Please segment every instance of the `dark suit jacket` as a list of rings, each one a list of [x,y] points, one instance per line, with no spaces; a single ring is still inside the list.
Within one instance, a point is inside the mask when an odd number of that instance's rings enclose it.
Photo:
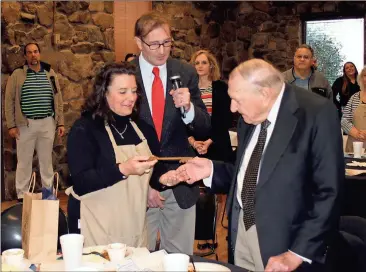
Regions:
[[[262,157],[262,162],[255,197],[255,216],[261,255],[265,267],[270,256],[275,256],[290,250],[315,262],[323,263],[332,234],[336,229],[339,216],[339,191],[344,178],[344,167],[342,145],[339,120],[335,106],[329,101],[317,95],[297,87],[286,84],[277,119],[272,136]],[[232,258],[236,243],[238,220],[244,220],[239,217],[240,207],[236,197],[237,187],[236,179],[243,155],[251,137],[254,126],[246,124],[241,117],[238,126],[239,144],[235,169],[232,165],[214,162],[214,173],[212,187],[213,192],[228,192],[229,240],[229,254]]]
[[[139,103],[139,119],[137,123],[143,122],[147,124],[142,126],[142,131],[147,140],[152,153],[157,156],[161,157],[184,156],[196,156],[188,141],[187,126],[182,120],[180,110],[175,107],[172,96],[169,93],[172,88],[170,77],[174,75],[180,75],[183,86],[189,88],[192,102],[194,106],[195,114],[194,120],[188,125],[193,133],[199,137],[204,137],[208,135],[210,130],[210,118],[201,98],[198,86],[198,77],[193,67],[178,60],[169,58],[167,62],[167,79],[166,94],[162,134],[161,141],[159,142],[155,129],[151,113],[145,91],[140,70],[138,58],[132,62],[138,67],[137,80],[142,91]],[[179,206],[184,209],[191,207],[196,203],[199,195],[199,190],[198,185],[188,185],[182,183],[173,188],[174,195]],[[152,177],[150,181],[151,188],[161,191],[165,189],[159,182],[160,176],[170,170],[175,169],[180,165],[177,163],[164,163],[160,162],[155,165]]]

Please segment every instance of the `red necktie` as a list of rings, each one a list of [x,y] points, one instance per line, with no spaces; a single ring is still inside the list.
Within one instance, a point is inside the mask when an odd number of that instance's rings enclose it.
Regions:
[[[152,114],[153,120],[158,137],[158,138],[160,142],[161,137],[163,121],[165,102],[163,85],[161,79],[159,75],[159,68],[154,66],[153,71],[152,71],[155,77],[152,86]]]

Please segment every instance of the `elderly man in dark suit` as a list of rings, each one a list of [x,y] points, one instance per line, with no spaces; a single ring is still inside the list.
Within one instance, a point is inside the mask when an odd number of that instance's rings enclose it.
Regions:
[[[161,177],[160,182],[167,185],[173,185],[185,180],[190,184],[204,178],[204,183],[218,193],[228,193],[229,239],[229,253],[234,260],[235,264],[253,271],[292,271],[296,269],[312,271],[325,261],[327,249],[338,222],[339,209],[338,205],[340,185],[344,176],[344,168],[341,136],[339,132],[340,128],[336,109],[333,104],[326,99],[297,87],[285,84],[281,73],[271,65],[263,60],[253,59],[240,64],[230,75],[229,84],[229,94],[231,98],[231,110],[242,114],[238,126],[239,143],[236,166],[218,162],[212,162],[203,158],[196,158],[174,171],[170,171]]]
[[[188,141],[188,130],[199,137],[204,137],[208,135],[210,128],[210,118],[200,96],[198,85],[198,77],[193,67],[178,60],[169,58],[172,44],[171,30],[168,22],[157,13],[146,13],[138,19],[135,25],[135,40],[141,52],[138,58],[132,61],[138,68],[137,80],[142,90],[140,102],[139,122],[144,122],[148,125],[141,126],[142,131],[148,141],[149,146],[153,154],[159,157],[194,156],[195,154]],[[159,179],[161,175],[172,169],[176,169],[179,165],[177,161],[172,163],[165,163],[159,162],[154,168],[148,195],[148,209],[147,213],[149,249],[154,251],[157,238],[157,232],[160,232],[161,243],[160,247],[169,252],[182,252],[188,254],[193,254],[195,220],[195,205],[199,196],[199,189],[197,185],[180,184],[172,189],[161,185]],[[183,87],[173,91],[173,87],[170,78],[176,75],[180,76]]]

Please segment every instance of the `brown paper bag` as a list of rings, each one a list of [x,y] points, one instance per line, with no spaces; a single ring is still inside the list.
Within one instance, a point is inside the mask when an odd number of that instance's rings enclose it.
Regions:
[[[25,252],[25,257],[35,263],[37,263],[56,259],[58,232],[59,208],[59,200],[42,200],[42,193],[33,193],[35,185],[35,173],[33,173],[30,181],[29,192],[24,194],[22,216],[22,247]],[[55,173],[57,182],[57,185],[55,194],[57,198],[58,178],[58,173]]]

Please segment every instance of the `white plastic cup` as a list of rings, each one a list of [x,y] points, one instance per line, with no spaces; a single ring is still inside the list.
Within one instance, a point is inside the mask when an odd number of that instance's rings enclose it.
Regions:
[[[15,249],[11,249],[5,250],[2,254],[4,259],[4,263],[9,265],[18,267],[22,266],[22,264],[24,257],[24,250],[19,248],[13,248]]]
[[[177,253],[171,253],[173,254],[168,254],[163,257],[163,263],[164,271],[186,271],[188,270],[189,260],[189,256],[185,254]]]
[[[108,245],[107,250],[109,257],[110,261],[114,263],[121,263],[125,258],[126,253],[127,245],[122,243],[113,243]]]
[[[60,238],[60,242],[62,250],[63,257],[65,269],[65,271],[71,271],[80,267],[81,267],[82,263],[82,254],[83,250],[84,236],[80,234],[65,234],[67,235],[62,235]]]
[[[353,148],[354,154],[354,158],[361,158],[362,154],[363,142],[353,142]]]

